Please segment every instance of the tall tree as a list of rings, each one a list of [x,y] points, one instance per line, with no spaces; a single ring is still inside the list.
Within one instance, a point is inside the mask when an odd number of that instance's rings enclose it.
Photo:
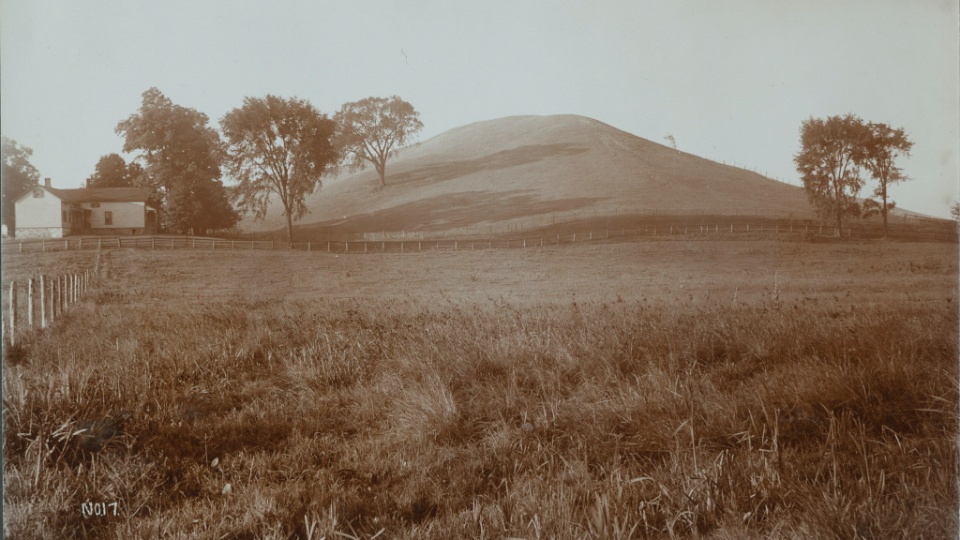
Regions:
[[[95,171],[86,181],[86,185],[91,188],[108,187],[132,187],[140,185],[145,170],[136,162],[127,163],[120,155],[113,153],[101,157],[95,167]]]
[[[15,235],[15,200],[26,191],[38,184],[39,173],[29,160],[33,149],[20,145],[14,140],[3,136],[0,151],[2,155],[2,170],[0,170],[0,178],[2,182],[2,205],[0,212],[2,216],[2,223],[8,227],[9,234]]]
[[[139,111],[117,125],[116,132],[125,137],[124,152],[138,152],[145,165],[145,183],[158,190],[165,228],[181,233],[204,232],[211,213],[211,204],[226,198],[225,188],[220,181],[223,155],[220,138],[216,131],[208,126],[208,116],[193,109],[174,104],[156,88],[151,88],[144,93]],[[238,217],[234,211],[232,218],[228,215],[219,221],[225,229],[236,223]]]
[[[843,116],[832,116],[825,119],[810,118],[801,124],[801,150],[793,159],[800,175],[809,200],[822,215],[836,219],[838,235],[842,229],[843,215],[860,213],[857,196],[864,183],[860,176],[860,166],[862,150],[870,131],[860,118],[850,114]]]
[[[895,164],[896,157],[908,156],[913,144],[907,137],[905,132],[902,128],[894,129],[886,124],[872,122],[867,125],[868,135],[861,150],[859,157],[860,161],[878,183],[873,195],[880,198],[881,204],[879,210],[883,218],[884,236],[888,235],[888,211],[894,207],[895,203],[888,200],[888,185],[910,179]]]
[[[368,161],[373,164],[379,176],[379,188],[386,186],[386,162],[399,148],[410,142],[423,126],[418,113],[411,104],[395,96],[388,98],[379,98],[371,97],[358,101],[344,104],[334,118],[338,125],[337,146],[343,151],[343,157],[349,160],[351,169],[356,170],[362,169]]]
[[[288,240],[293,243],[293,221],[299,219],[307,210],[304,202],[305,196],[312,193],[321,186],[321,176],[337,162],[339,155],[332,142],[337,125],[307,101],[295,98],[286,99],[268,95],[263,98],[245,98],[243,106],[232,110],[223,117],[220,123],[228,148],[228,171],[238,182],[234,194],[240,208],[252,211],[258,220],[265,216],[271,196],[277,196],[281,202],[287,223]]]

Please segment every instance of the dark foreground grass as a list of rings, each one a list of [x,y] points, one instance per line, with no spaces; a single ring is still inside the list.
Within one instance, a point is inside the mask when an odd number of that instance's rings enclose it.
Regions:
[[[855,305],[834,301],[680,304],[598,301],[517,306],[507,302],[421,304],[399,300],[290,301],[248,300],[143,305],[103,289],[26,347],[18,365],[4,365],[4,528],[8,538],[666,538],[955,538],[957,534],[957,314],[953,302]],[[80,507],[85,501],[118,503],[118,516],[83,518]]]

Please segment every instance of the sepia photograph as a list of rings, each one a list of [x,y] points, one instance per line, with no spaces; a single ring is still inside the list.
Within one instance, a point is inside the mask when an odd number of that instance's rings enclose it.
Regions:
[[[2,135],[2,537],[9,539],[423,540],[656,539],[955,539],[960,537],[960,233],[960,0],[864,0],[789,2],[750,0],[309,1],[0,0],[0,131]]]

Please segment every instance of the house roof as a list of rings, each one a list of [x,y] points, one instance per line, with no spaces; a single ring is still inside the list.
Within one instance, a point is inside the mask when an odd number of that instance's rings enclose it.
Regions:
[[[57,197],[66,202],[80,203],[87,202],[146,202],[153,192],[151,188],[137,187],[118,187],[96,188],[62,189],[44,187],[50,192]]]

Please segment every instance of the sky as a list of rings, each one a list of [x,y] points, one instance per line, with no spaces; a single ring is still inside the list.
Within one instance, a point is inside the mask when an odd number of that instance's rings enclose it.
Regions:
[[[80,187],[102,155],[122,151],[123,139],[114,132],[117,123],[138,111],[143,91],[155,86],[175,103],[204,112],[214,125],[247,96],[304,97],[331,117],[343,103],[368,97],[397,95],[415,105],[424,124],[420,141],[465,124],[513,115],[580,114],[662,144],[670,133],[681,150],[710,159],[740,165],[800,186],[792,159],[799,150],[800,124],[808,118],[847,114],[905,129],[915,148],[897,162],[912,179],[890,190],[899,207],[945,218],[960,189],[960,0],[813,0],[802,2],[771,0],[426,1],[190,0],[0,0],[0,132],[34,151],[31,161],[57,187]]]

